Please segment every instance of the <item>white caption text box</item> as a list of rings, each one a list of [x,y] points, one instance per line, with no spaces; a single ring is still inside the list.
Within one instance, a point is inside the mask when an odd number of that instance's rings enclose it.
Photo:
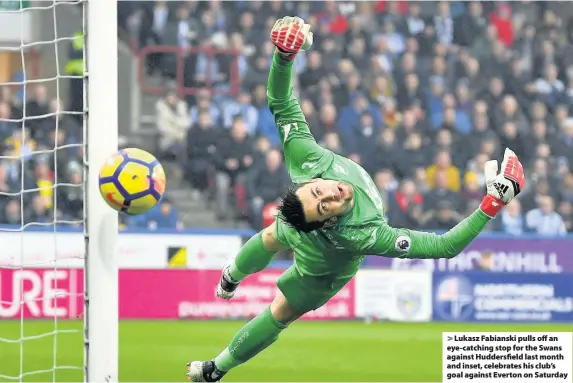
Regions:
[[[515,383],[537,382],[542,383],[573,383],[573,334],[550,332],[518,333],[503,332],[487,333],[469,332],[465,333],[455,332],[444,332],[442,342],[442,382],[447,383],[490,383],[494,382]]]

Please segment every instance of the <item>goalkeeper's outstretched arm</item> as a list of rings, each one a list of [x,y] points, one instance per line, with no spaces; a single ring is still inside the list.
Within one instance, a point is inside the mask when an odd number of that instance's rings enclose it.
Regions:
[[[397,229],[386,226],[379,228],[373,248],[375,254],[394,257],[419,259],[430,258],[451,258],[461,253],[485,228],[492,218],[496,216],[504,206],[519,194],[525,185],[525,179],[523,168],[516,155],[511,150],[506,149],[499,175],[497,161],[488,161],[485,165],[485,176],[487,188],[487,193],[478,209],[468,217],[459,223],[447,233],[440,235],[404,229]]]
[[[452,258],[459,254],[485,229],[491,218],[480,209],[478,209],[468,217],[459,223],[445,234],[439,235],[432,233],[423,232],[405,229],[390,229],[389,234],[395,239],[393,244],[396,251],[396,255],[402,258],[423,259]]]
[[[278,51],[274,53],[271,68],[269,74],[267,90],[267,97],[270,110],[274,117],[278,128],[282,145],[286,146],[287,141],[297,139],[301,139],[315,141],[308,126],[300,105],[294,94],[292,80],[294,75],[293,70],[293,61],[285,60]]]
[[[271,40],[277,48],[274,54],[268,80],[267,93],[269,107],[275,119],[284,153],[286,165],[293,182],[298,183],[314,177],[331,161],[333,154],[327,150],[318,145],[310,130],[298,101],[294,95],[293,84],[294,71],[293,66],[295,56],[301,50],[308,49],[312,43],[312,35],[309,24],[305,24],[302,19],[295,17],[285,17],[277,21],[271,32]]]

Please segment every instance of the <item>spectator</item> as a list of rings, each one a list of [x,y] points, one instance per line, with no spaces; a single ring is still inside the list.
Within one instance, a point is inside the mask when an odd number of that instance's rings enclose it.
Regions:
[[[210,113],[206,110],[199,112],[197,122],[187,133],[187,144],[188,162],[186,167],[187,173],[187,179],[198,193],[206,190],[208,186],[211,166],[217,154],[217,147],[220,143],[219,135],[222,129],[214,126]]]
[[[169,198],[164,196],[160,202],[152,209],[146,213],[134,217],[128,221],[128,226],[133,227],[145,228],[150,230],[165,229],[170,229],[181,230],[183,227],[182,222],[179,220],[177,212],[175,211]]]
[[[300,82],[301,86],[306,87],[311,87],[317,85],[325,70],[323,66],[321,54],[317,51],[310,51],[307,58],[307,65],[304,71],[300,75]]]
[[[405,109],[411,105],[417,103],[422,103],[424,98],[422,92],[420,88],[419,76],[415,73],[410,72],[406,74],[405,80],[403,85],[398,91],[398,106],[401,110]]]
[[[374,77],[373,83],[370,89],[370,97],[376,105],[384,105],[385,102],[393,97],[394,93],[394,88],[391,82],[386,75],[378,75]],[[402,100],[401,102],[405,103],[410,101],[411,97],[414,97],[415,89],[416,86],[415,81],[409,83],[405,87],[410,86],[410,88],[401,87],[402,95],[401,93]]]
[[[253,105],[256,109],[258,114],[256,131],[258,135],[264,136],[267,139],[274,145],[280,145],[280,140],[274,117],[269,108],[266,93],[266,86],[259,85],[254,88],[254,94]]]
[[[320,130],[319,117],[316,112],[314,105],[310,99],[305,98],[300,101],[301,109],[305,117],[307,123],[310,127],[313,134],[316,140],[320,141],[324,136],[325,132]],[[276,133],[278,131],[273,120],[273,128]]]
[[[45,120],[35,133],[38,133],[38,136],[31,136],[40,146],[49,149],[53,149],[56,141],[56,135],[58,138],[58,146],[62,146],[68,144],[77,143],[81,142],[82,134],[83,136],[82,128],[78,123],[77,119],[63,113],[64,109],[62,101],[57,99],[52,99],[50,102],[49,112],[51,116]]]
[[[345,156],[345,150],[342,146],[339,136],[334,132],[330,132],[325,135],[323,140],[321,144],[322,145],[329,150],[337,154]]]
[[[443,231],[448,230],[461,221],[462,217],[459,213],[456,212],[454,204],[447,200],[440,201],[428,211],[424,213],[422,220],[425,229]]]
[[[403,35],[396,30],[395,24],[391,21],[385,21],[383,28],[383,34],[381,35],[385,40],[388,45],[388,49],[391,54],[395,56],[400,55],[405,49],[405,39]]]
[[[568,233],[569,233],[573,232],[573,203],[567,200],[563,201],[561,201],[557,210],[558,214],[562,217],[565,227]]]
[[[3,147],[8,149],[12,151],[12,155],[21,158],[25,161],[29,160],[32,154],[37,147],[37,142],[29,137],[29,130],[25,128],[17,129],[12,132],[12,135],[5,139],[3,143]]]
[[[452,94],[446,94],[443,99],[442,108],[441,113],[436,114],[436,129],[445,129],[457,135],[465,135],[471,130],[471,121],[469,115],[461,109],[457,109],[455,99]]]
[[[454,139],[454,134],[444,125],[442,129],[438,131],[433,142],[434,152],[438,153],[442,151],[447,151],[449,152],[452,147],[456,147],[457,142]],[[452,163],[457,167],[463,167],[467,163],[464,153],[457,152],[452,154]],[[458,137],[458,135],[455,136]]]
[[[505,84],[502,78],[498,76],[491,78],[487,91],[483,94],[482,98],[487,102],[489,114],[493,121],[495,106],[501,104],[503,99],[505,95]]]
[[[262,230],[262,213],[263,207],[269,203],[277,201],[281,193],[291,183],[287,172],[282,162],[282,155],[277,149],[272,149],[267,152],[265,163],[258,166],[254,166],[247,178],[247,196],[250,206],[250,213],[249,217],[252,225],[255,230]]]
[[[141,22],[139,33],[139,42],[141,47],[152,45],[160,45],[164,40],[164,36],[167,24],[170,17],[170,9],[167,5],[166,1],[160,0],[154,3],[153,7],[143,7]],[[153,74],[155,70],[160,68],[161,62],[163,55],[160,53],[153,53],[148,55],[146,61],[148,74]]]
[[[401,182],[400,186],[393,194],[388,203],[388,217],[390,224],[396,227],[419,227],[422,213],[423,196],[416,191],[415,183],[412,180],[406,179]]]
[[[493,222],[494,226],[496,230],[509,235],[515,236],[519,236],[526,232],[526,228],[525,223],[525,219],[522,213],[521,205],[518,199],[516,199],[509,203],[506,207],[501,213]]]
[[[526,156],[529,154],[524,151],[527,147],[527,143],[518,130],[516,123],[512,121],[507,121],[502,125],[500,137],[500,146],[510,148],[515,148],[515,153],[519,156]]]
[[[268,76],[269,68],[268,62],[266,58],[262,56],[254,58],[254,63],[247,72],[244,78],[243,82],[243,86],[247,89],[252,89],[258,85],[262,85],[266,86]]]
[[[47,204],[48,200],[44,196],[40,195],[35,195],[32,200],[31,210],[27,216],[25,223],[38,223],[42,224],[53,223],[55,219],[53,212],[48,208]]]
[[[381,110],[382,122],[384,126],[388,128],[393,129],[397,127],[402,121],[402,115],[397,108],[396,102],[393,98],[389,98],[384,101]]]
[[[545,104],[552,108],[556,106],[563,99],[565,88],[563,82],[558,78],[559,74],[557,66],[554,64],[548,64],[542,76],[537,79],[534,84],[537,96],[541,98]]]
[[[184,148],[184,142],[190,121],[186,103],[178,97],[175,91],[168,91],[164,98],[158,100],[156,104],[157,120],[157,127],[160,135],[159,148],[161,150],[162,156],[166,156],[170,153],[175,153],[176,159],[180,156]]]
[[[543,77],[544,71],[549,65],[555,65],[557,61],[556,58],[555,46],[553,44],[550,40],[544,40],[540,39],[541,43],[540,42],[541,47],[540,51],[534,58],[534,66],[535,70],[533,74],[536,77]]]
[[[489,120],[487,114],[482,112],[474,113],[472,129],[468,134],[466,140],[465,146],[467,147],[466,160],[476,155],[479,151],[484,140],[491,135],[491,131],[489,129]]]
[[[483,188],[480,186],[478,176],[474,173],[470,172],[465,174],[464,179],[463,188],[461,192],[461,200],[462,198],[461,206],[466,215],[470,214],[478,208],[480,204],[483,197]]]
[[[36,181],[36,188],[38,191],[38,195],[44,199],[44,204],[47,209],[52,209],[54,201],[54,176],[50,168],[47,163],[38,161],[35,165],[35,172],[34,177]]]
[[[507,47],[511,46],[514,38],[513,27],[511,17],[511,9],[510,5],[504,4],[499,4],[497,7],[496,12],[491,14],[490,18],[493,24],[496,29],[499,40],[504,43]]]
[[[438,170],[434,177],[434,187],[424,195],[424,210],[427,211],[432,210],[441,201],[449,201],[452,208],[458,211],[461,211],[463,207],[459,194],[453,191],[448,188],[448,176],[445,170]]]
[[[474,105],[474,100],[471,91],[468,86],[469,81],[464,79],[457,82],[455,93],[457,105],[457,111],[464,114],[463,119],[469,120],[473,111]],[[471,121],[467,121],[468,126],[469,124],[468,130],[471,126]]]
[[[361,41],[366,42],[369,36],[365,29],[366,29],[367,24],[363,23],[363,19],[369,15],[360,14],[358,15],[353,15],[349,18],[348,27],[344,37],[345,46],[347,47],[352,45],[356,41]],[[369,4],[365,6],[369,6]]]
[[[398,188],[398,183],[391,169],[380,169],[374,176],[374,181],[381,196],[383,201],[385,202],[385,208],[388,209],[388,202],[391,197],[391,193],[392,193]]]
[[[363,141],[361,148],[360,146],[353,148],[355,149],[362,148],[356,152],[357,151],[351,151],[351,153],[364,153],[365,157],[364,168],[372,174],[376,172],[378,169],[385,168],[393,169],[399,166],[401,156],[400,153],[400,149],[397,142],[395,131],[390,129],[383,129],[379,135],[378,133],[373,146],[371,142]]]
[[[322,58],[324,61],[324,69],[330,73],[336,70],[337,63],[341,60],[341,53],[337,46],[337,42],[332,38],[324,38],[321,44]]]
[[[423,148],[423,143],[421,135],[415,132],[406,137],[400,159],[395,164],[397,173],[402,177],[414,177],[414,169],[425,166],[427,164],[429,156],[427,150]]]
[[[83,168],[79,167],[70,167],[66,175],[68,185],[58,185],[56,189],[57,193],[56,197],[58,202],[58,208],[63,214],[71,219],[76,221],[83,220],[83,192],[82,188],[83,184]]]
[[[482,141],[479,154],[484,154],[488,159],[497,158],[499,154],[500,148],[499,143],[498,136],[492,133],[483,141]]]
[[[573,118],[569,118],[564,121],[563,125],[559,133],[559,137],[558,141],[554,144],[555,155],[563,157],[567,159],[569,163],[573,165]]]
[[[474,57],[478,60],[490,58],[492,53],[495,41],[498,41],[498,34],[497,30],[495,26],[490,24],[485,28],[485,33],[477,36],[475,38],[469,47],[469,50],[473,57]]]
[[[375,9],[377,12],[381,12],[380,17],[380,21],[385,22],[392,22],[399,25],[402,25],[404,19],[403,15],[407,10],[407,2],[382,1],[378,1]]]
[[[4,224],[21,226],[26,223],[22,216],[21,207],[19,199],[13,199],[8,200],[6,204],[0,204],[4,208],[3,213],[1,217]]]
[[[335,2],[325,2],[325,10],[316,14],[316,18],[321,24],[325,26],[327,31],[336,35],[343,35],[347,32],[348,24],[346,18],[340,12],[339,7],[339,3]]]
[[[212,100],[211,94],[207,89],[203,89],[198,92],[196,99],[196,102],[194,106],[190,108],[189,115],[191,125],[196,123],[199,115],[202,111],[209,113],[212,122],[216,124],[221,124],[221,114],[219,109],[216,104]]]
[[[476,36],[482,36],[487,25],[487,20],[483,15],[483,8],[481,2],[477,1],[472,1],[468,3],[468,13],[461,16],[454,21],[454,26],[453,43],[466,47],[470,46]]]
[[[538,207],[530,211],[526,214],[526,224],[527,228],[537,234],[545,236],[565,236],[567,233],[563,219],[554,209],[554,200],[548,196],[541,196],[538,200]]]
[[[7,139],[12,136],[13,132],[17,129],[15,123],[11,121],[11,109],[9,104],[3,101],[0,105],[0,140],[3,141]]]
[[[468,162],[467,170],[464,177],[476,177],[479,187],[485,188],[485,177],[483,172],[484,170],[485,164],[490,158],[486,154],[480,153]]]
[[[322,105],[327,105],[338,104],[341,98],[339,89],[339,85],[338,81],[330,80],[326,78],[322,78],[316,86],[309,89],[307,95],[314,104],[315,108],[320,109]]]
[[[427,111],[433,128],[437,127],[441,122],[443,111],[442,99],[443,99],[445,87],[443,78],[438,76],[431,76],[429,79],[430,90],[427,95],[426,100]]]
[[[436,31],[436,35],[439,43],[449,46],[453,42],[454,26],[454,22],[450,14],[450,2],[443,1],[438,3],[438,12],[436,16],[434,16],[434,26]]]
[[[419,4],[413,3],[409,3],[409,11],[406,17],[405,21],[406,31],[406,35],[414,37],[419,35],[423,33],[426,21],[421,17],[421,8]]]
[[[8,169],[4,163],[0,163],[0,206],[4,206],[10,198],[9,194],[14,194],[18,192],[21,186],[14,180],[9,178]]]
[[[434,188],[436,184],[436,175],[439,171],[443,171],[445,174],[447,179],[446,186],[448,189],[456,192],[460,190],[460,174],[459,169],[453,166],[450,153],[447,151],[441,151],[435,156],[435,160],[434,164],[427,168],[427,176],[428,184],[430,188]]]
[[[425,126],[422,121],[418,121],[418,118],[414,110],[418,107],[415,103],[409,109],[405,110],[402,116],[401,122],[400,126],[396,129],[396,133],[401,141],[406,139],[411,135],[415,133],[419,133],[427,131]]]
[[[368,45],[365,39],[362,39],[357,37],[352,39],[351,43],[346,47],[346,54],[349,58],[356,69],[360,71],[368,71],[368,57],[367,55]]]
[[[239,115],[234,119],[229,133],[221,139],[221,142],[217,151],[217,157],[215,158],[217,171],[216,174],[216,205],[217,215],[219,219],[223,220],[234,216],[229,200],[230,196],[230,192],[235,186],[239,182],[244,184],[243,179],[246,171],[250,169],[253,164],[253,153],[251,140],[248,136],[247,127],[245,122]]]
[[[561,186],[559,188],[560,200],[565,201],[567,201],[573,203],[573,172],[568,172],[564,174]]]
[[[251,102],[252,98],[250,93],[244,90],[242,90],[235,101],[228,101],[222,109],[223,111],[223,126],[226,128],[230,128],[234,126],[234,122],[237,116],[240,116],[248,135],[254,135],[256,131],[258,120],[258,112]]]
[[[339,89],[339,94],[338,99],[340,103],[345,104],[351,104],[354,99],[359,96],[366,96],[363,92],[363,78],[354,68],[345,75],[345,80],[341,83]],[[371,105],[371,109],[375,110],[376,105]],[[367,97],[365,100],[367,101]]]
[[[368,99],[361,93],[357,93],[353,99],[351,105],[342,108],[340,114],[338,121],[338,125],[342,137],[344,140],[347,134],[351,134],[352,128],[365,112],[369,113],[372,117],[372,123],[376,126],[381,126],[381,117],[379,112],[374,106],[369,104]]]
[[[23,102],[22,98],[23,94],[22,89],[20,89],[21,92],[14,94],[9,87],[5,86],[0,88],[0,99],[3,103],[7,104],[9,112],[5,113],[6,116],[9,116],[13,119],[21,119],[23,116]]]
[[[375,54],[373,57],[373,62],[379,67],[381,71],[386,73],[390,72],[394,69],[393,58],[391,53],[387,42],[385,38],[381,36],[378,36],[373,43]]]
[[[248,10],[241,13],[239,17],[239,21],[237,26],[234,31],[236,33],[241,33],[244,39],[245,43],[245,49],[248,56],[252,56],[256,51],[256,47],[260,46],[265,41],[263,37],[264,35],[261,30],[260,25],[257,25],[255,15],[252,11]]]
[[[359,153],[371,147],[370,143],[380,134],[380,126],[376,125],[371,114],[365,111],[360,118],[358,124],[344,130],[345,133],[343,137],[346,147],[350,153]]]
[[[518,132],[522,133],[526,133],[529,127],[528,122],[525,117],[519,109],[517,101],[515,97],[511,95],[506,95],[503,99],[501,105],[497,106],[497,104],[494,109],[494,117],[493,121],[495,125],[499,127],[503,126],[506,122],[510,122],[514,123],[516,128]]]

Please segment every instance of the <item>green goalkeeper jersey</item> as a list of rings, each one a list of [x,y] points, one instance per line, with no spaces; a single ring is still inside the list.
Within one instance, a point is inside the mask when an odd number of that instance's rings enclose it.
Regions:
[[[286,165],[292,181],[296,184],[304,183],[315,178],[320,178],[345,182],[354,187],[354,207],[346,214],[338,218],[333,225],[308,233],[299,232],[280,219],[276,221],[276,239],[294,251],[296,268],[302,275],[333,275],[344,278],[354,275],[366,255],[409,258],[439,258],[455,256],[469,244],[485,226],[490,219],[480,209],[445,235],[439,235],[389,227],[385,219],[383,201],[372,179],[362,167],[349,159],[331,152],[316,143],[292,89],[292,62],[284,61],[275,53],[269,77],[267,94],[270,109],[275,118],[284,152]]]

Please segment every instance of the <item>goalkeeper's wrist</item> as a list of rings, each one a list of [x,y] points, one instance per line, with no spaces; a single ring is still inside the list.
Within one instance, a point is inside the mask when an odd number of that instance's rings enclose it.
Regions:
[[[495,218],[496,216],[501,210],[505,205],[501,200],[497,198],[490,194],[486,194],[481,203],[479,209],[491,218]]]
[[[288,62],[293,61],[297,54],[298,53],[293,53],[284,51],[282,50],[278,47],[276,47],[275,54],[283,60]]]

